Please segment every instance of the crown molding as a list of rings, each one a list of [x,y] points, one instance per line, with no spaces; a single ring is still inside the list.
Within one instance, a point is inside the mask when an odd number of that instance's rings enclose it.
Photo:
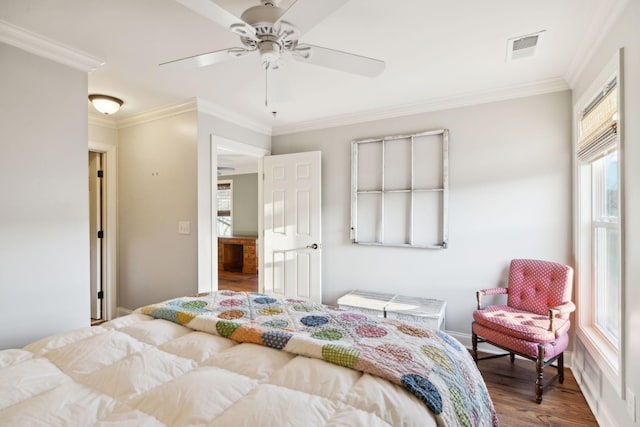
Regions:
[[[274,127],[272,134],[274,136],[355,124],[444,110],[530,96],[561,91],[571,89],[563,78],[556,78],[536,82],[484,91],[466,93],[432,100],[427,102],[408,104],[387,108],[371,110],[354,114],[329,117],[322,119],[309,121]]]
[[[270,151],[267,149],[232,140],[216,135],[215,138],[215,144],[219,150],[224,152],[227,154],[238,154],[249,157],[260,158],[269,155]]]
[[[444,98],[436,99],[427,102],[408,104],[387,108],[371,110],[354,114],[336,116],[285,125],[272,128],[248,119],[242,115],[223,108],[206,100],[199,98],[193,98],[186,102],[158,108],[124,118],[114,122],[105,118],[89,117],[90,123],[107,127],[125,128],[165,118],[192,111],[198,111],[265,135],[274,136],[330,128],[431,112],[501,101],[561,91],[571,89],[564,79],[558,78],[491,90],[467,93]]]
[[[620,16],[630,0],[609,0],[600,3],[599,8],[594,14],[594,18],[588,27],[589,31],[582,39],[582,43],[578,48],[564,76],[570,87],[574,88],[578,79],[592,58],[596,51],[600,46],[605,36],[608,35],[614,24]]]
[[[92,115],[90,112],[88,115],[88,124],[106,128],[114,129],[118,128],[115,121],[111,119],[109,119],[105,117]]]
[[[41,57],[43,57],[81,71],[88,72],[92,71],[105,63],[105,61],[94,56],[22,28],[14,25],[0,19],[0,41],[7,44],[21,49]]]
[[[170,105],[157,108],[133,115],[116,121],[116,125],[118,129],[142,124],[154,121],[197,110],[197,106],[195,98],[183,103]]]
[[[210,115],[256,132],[267,135],[272,135],[272,128],[268,126],[249,119],[245,116],[224,108],[207,100],[200,98],[196,98],[197,102],[197,108],[199,112]]]
[[[116,123],[117,128],[123,128],[137,125],[169,117],[188,112],[195,111],[209,115],[266,135],[271,135],[271,128],[250,120],[239,114],[230,111],[208,101],[198,98],[193,98],[188,101],[157,108],[117,120]]]

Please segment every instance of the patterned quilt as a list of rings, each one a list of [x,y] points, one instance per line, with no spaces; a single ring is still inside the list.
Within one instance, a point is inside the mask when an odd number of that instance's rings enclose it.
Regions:
[[[192,329],[218,335],[240,342],[249,342],[282,350],[295,354],[316,358],[378,376],[404,387],[420,399],[436,416],[441,426],[498,426],[497,416],[483,380],[467,350],[456,340],[443,332],[396,320],[378,318],[314,303],[307,300],[277,298],[266,294],[219,291],[203,297],[184,297],[140,308],[138,312],[184,325]]]

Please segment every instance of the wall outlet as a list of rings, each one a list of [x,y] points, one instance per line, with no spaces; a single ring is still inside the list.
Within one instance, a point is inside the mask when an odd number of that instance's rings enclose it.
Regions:
[[[628,388],[627,387],[626,393],[626,397],[627,411],[630,417],[633,422],[636,422],[636,398],[634,393]]]
[[[179,221],[178,224],[178,233],[181,234],[186,235],[190,234],[190,222],[188,221]]]

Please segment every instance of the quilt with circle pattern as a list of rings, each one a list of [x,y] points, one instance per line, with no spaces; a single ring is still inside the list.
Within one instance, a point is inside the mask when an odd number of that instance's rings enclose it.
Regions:
[[[238,342],[253,343],[285,351],[294,354],[315,358],[377,376],[402,386],[423,402],[437,416],[440,426],[495,426],[499,424],[493,405],[483,380],[466,348],[455,339],[444,332],[412,323],[374,317],[343,310],[301,299],[288,299],[257,293],[218,291],[205,296],[179,298],[137,309],[141,313],[187,326],[192,329],[218,335]]]

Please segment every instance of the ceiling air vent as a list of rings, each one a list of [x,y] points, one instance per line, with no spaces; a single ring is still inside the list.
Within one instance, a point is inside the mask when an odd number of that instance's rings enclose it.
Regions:
[[[535,55],[540,44],[544,31],[539,31],[539,32],[508,39],[507,44],[507,50],[506,61],[509,62],[515,60],[531,57]]]

